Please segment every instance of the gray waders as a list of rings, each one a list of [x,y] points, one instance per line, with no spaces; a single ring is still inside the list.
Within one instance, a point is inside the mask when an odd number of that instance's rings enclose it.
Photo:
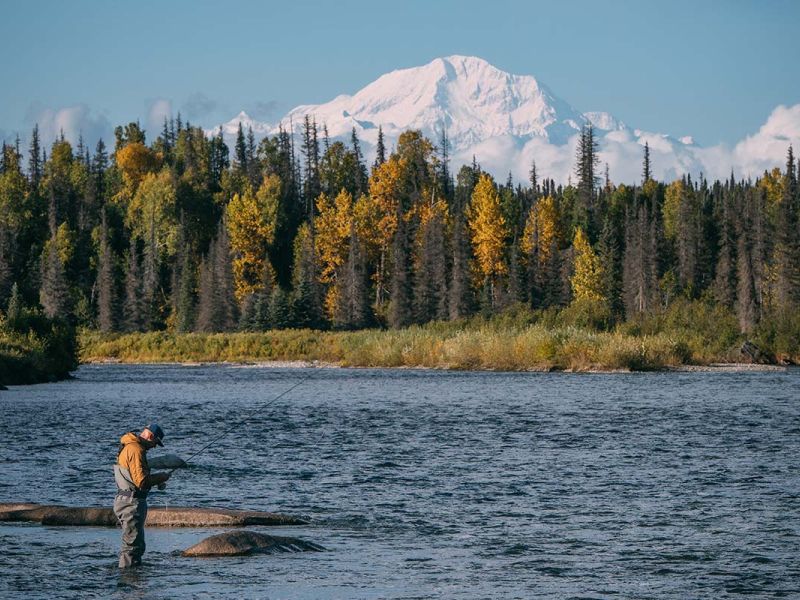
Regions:
[[[114,472],[117,485],[119,489],[114,501],[113,510],[122,528],[122,543],[119,560],[119,568],[125,568],[140,565],[146,547],[144,529],[147,512],[147,492],[138,490],[130,480],[129,472],[115,464]]]

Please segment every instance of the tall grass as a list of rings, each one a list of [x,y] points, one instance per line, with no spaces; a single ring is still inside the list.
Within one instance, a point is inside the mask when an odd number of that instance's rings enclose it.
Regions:
[[[375,367],[420,367],[456,369],[539,370],[605,370],[609,369],[648,370],[683,364],[692,360],[685,342],[663,334],[635,336],[617,332],[595,332],[567,326],[552,328],[541,325],[502,329],[488,325],[484,327],[412,327],[400,330],[367,330],[352,332],[325,332],[306,330],[288,330],[259,333],[199,334],[171,334],[162,332],[120,335],[104,335],[85,331],[81,339],[81,357],[83,361],[116,360],[123,362],[162,362],[285,361],[295,360],[328,362],[344,366]]]
[[[688,364],[707,364],[713,362],[734,362],[740,359],[739,349],[746,336],[740,333],[735,316],[728,310],[704,301],[677,300],[666,310],[613,326],[609,315],[588,305],[573,305],[563,310],[534,311],[522,306],[515,306],[491,318],[476,317],[463,321],[431,323],[399,330],[365,330],[349,332],[298,330],[271,331],[262,333],[180,334],[161,332],[109,336],[85,330],[81,337],[81,357],[83,361],[117,360],[124,362],[198,362],[319,361],[345,366],[374,367],[420,367],[454,369],[537,370],[652,370]],[[795,318],[790,325],[756,331],[753,338],[768,355],[797,358],[800,346],[800,318]]]

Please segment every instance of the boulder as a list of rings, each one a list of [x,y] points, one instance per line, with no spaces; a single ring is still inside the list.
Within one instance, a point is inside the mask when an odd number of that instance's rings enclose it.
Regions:
[[[152,457],[148,457],[148,464],[151,469],[171,469],[184,468],[188,465],[185,461],[175,454],[166,454],[164,455],[159,455]]]
[[[146,526],[154,527],[237,527],[255,525],[275,526],[280,525],[302,525],[308,522],[298,518],[282,514],[259,511],[236,510],[216,508],[168,507],[157,507],[149,506]],[[14,504],[0,504],[0,521],[18,521],[39,522],[44,525],[67,526],[117,526],[117,520],[111,508],[97,507],[70,507],[54,505],[16,503]]]
[[[243,530],[236,530],[209,537],[183,551],[182,556],[206,557],[221,556],[243,556],[257,554],[267,554],[318,551],[324,551],[324,548],[314,543],[291,537],[281,537]]]

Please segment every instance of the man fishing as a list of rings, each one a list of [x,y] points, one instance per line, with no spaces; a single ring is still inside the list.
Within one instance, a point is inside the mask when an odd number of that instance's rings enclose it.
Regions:
[[[117,463],[114,468],[115,481],[118,488],[113,507],[114,512],[122,527],[122,544],[119,561],[119,568],[125,568],[140,565],[145,549],[144,527],[147,513],[147,495],[152,486],[156,486],[160,489],[164,489],[171,473],[165,472],[151,473],[147,462],[146,453],[157,445],[163,447],[164,432],[158,424],[150,424],[138,435],[134,432],[127,433],[121,437]]]

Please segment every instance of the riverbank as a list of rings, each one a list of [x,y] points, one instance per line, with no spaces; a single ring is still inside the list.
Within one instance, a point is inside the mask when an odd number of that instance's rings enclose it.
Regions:
[[[369,330],[349,332],[294,330],[209,334],[156,332],[133,334],[103,334],[87,331],[81,334],[81,361],[91,363],[113,362],[132,363],[277,363],[288,366],[413,367],[465,370],[546,371],[560,370],[580,372],[609,371],[760,369],[771,366],[738,364],[742,359],[735,342],[723,351],[688,335],[660,333],[649,335],[636,335],[619,331],[601,332],[574,327],[550,327],[538,324],[519,327],[487,322],[479,326],[436,324],[399,330]]]
[[[0,386],[29,384],[46,382],[69,378],[71,372],[78,367],[77,339],[74,329],[63,321],[49,319],[35,312],[26,312],[14,319],[0,321]]]

